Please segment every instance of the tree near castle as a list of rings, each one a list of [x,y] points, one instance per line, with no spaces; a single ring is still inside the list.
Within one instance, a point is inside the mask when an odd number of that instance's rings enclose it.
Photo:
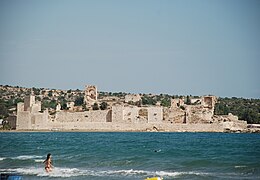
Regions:
[[[6,85],[0,85],[0,119],[4,119],[8,117],[8,114],[15,114],[18,101],[19,102],[23,102],[25,96],[31,94],[32,90],[36,96],[36,100],[42,102],[42,110],[46,109],[50,109],[55,110],[58,102],[61,106],[61,110],[67,110],[67,102],[74,102],[76,106],[81,104],[84,110],[91,110],[86,105],[82,104],[82,97],[85,92],[78,90],[52,90],[41,88],[25,88],[16,86],[14,87]],[[219,97],[214,109],[214,115],[226,115],[230,113],[237,115],[240,119],[245,120],[249,123],[260,123],[260,99],[250,99],[231,97],[233,98],[223,98]],[[173,98],[182,98],[185,96],[163,94],[158,95],[146,94],[140,94],[142,100],[138,104],[130,102],[129,104],[138,106],[155,105],[160,101],[161,105],[166,107],[170,106],[170,100]],[[117,96],[122,99],[127,93],[123,93],[121,92],[117,93],[107,92],[99,92],[99,94],[102,94],[102,98]],[[190,95],[185,97],[185,103],[189,105],[189,99],[199,98],[199,96],[192,96]],[[93,108],[93,106],[90,108],[96,110],[105,108],[105,104],[101,105],[96,104]],[[185,109],[183,106],[179,108]],[[107,100],[100,100],[106,102],[106,101]]]
[[[75,104],[75,106],[82,106],[84,103],[84,97],[80,96],[82,97],[77,97],[74,102]]]
[[[99,107],[97,103],[94,103],[92,107],[93,110],[99,110]]]
[[[106,102],[102,102],[100,105],[100,109],[102,110],[106,110],[108,105]]]

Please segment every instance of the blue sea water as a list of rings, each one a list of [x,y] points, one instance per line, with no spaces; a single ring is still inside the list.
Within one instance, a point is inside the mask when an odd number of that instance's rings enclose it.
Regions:
[[[142,180],[148,177],[158,176],[166,179],[260,179],[260,134],[237,134],[215,133],[120,133],[54,132],[10,132],[6,133],[0,133],[0,173],[10,173],[23,175],[23,179],[70,179],[74,180],[79,179],[103,180],[107,179],[116,180]],[[51,173],[45,173],[43,161],[48,153],[52,154],[54,168]]]

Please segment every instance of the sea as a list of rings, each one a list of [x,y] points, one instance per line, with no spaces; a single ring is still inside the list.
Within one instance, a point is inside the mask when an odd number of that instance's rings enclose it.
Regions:
[[[175,133],[153,132],[0,132],[0,174],[19,175],[25,180],[38,179],[45,180],[62,180],[66,179],[77,180],[87,179],[92,180],[143,180],[149,177],[160,177],[165,180],[178,179],[260,179],[260,134],[226,133]],[[43,161],[48,153],[52,154],[53,171],[49,173],[45,172]]]

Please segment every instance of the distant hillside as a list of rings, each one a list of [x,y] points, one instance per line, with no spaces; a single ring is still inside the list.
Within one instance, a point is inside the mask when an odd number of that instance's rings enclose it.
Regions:
[[[36,100],[41,101],[42,103],[42,109],[55,109],[56,106],[59,102],[64,110],[67,102],[74,102],[76,106],[83,106],[85,108],[83,102],[84,92],[78,89],[76,90],[61,90],[42,88],[27,88],[16,86],[0,85],[0,119],[8,117],[9,114],[15,114],[16,110],[16,104],[19,102],[23,102],[25,96],[32,93],[36,95]],[[215,115],[221,115],[231,113],[238,116],[240,120],[241,119],[245,120],[249,123],[260,123],[260,99],[251,99],[237,98],[234,97],[230,98],[219,98],[215,108]],[[134,103],[133,105],[153,105],[160,104],[165,107],[169,107],[172,98],[184,97],[186,104],[190,104],[190,98],[199,98],[196,96],[185,96],[162,94],[158,95],[148,94],[140,94],[141,98],[141,102]],[[104,102],[106,103],[110,101],[119,102],[123,102],[125,95],[130,93],[116,92],[115,93],[109,92],[99,92],[99,99],[100,103]],[[130,101],[129,104],[133,104]]]
[[[240,120],[241,119],[246,120],[249,124],[254,123],[260,123],[260,99],[248,99],[232,97],[233,98],[218,98],[218,102],[216,105],[215,109],[215,113],[216,115],[225,114],[231,113],[238,116]]]

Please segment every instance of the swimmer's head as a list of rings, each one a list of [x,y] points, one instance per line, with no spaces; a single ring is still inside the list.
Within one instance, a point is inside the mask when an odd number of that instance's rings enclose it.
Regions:
[[[47,155],[47,159],[49,159],[51,155],[49,152]]]

